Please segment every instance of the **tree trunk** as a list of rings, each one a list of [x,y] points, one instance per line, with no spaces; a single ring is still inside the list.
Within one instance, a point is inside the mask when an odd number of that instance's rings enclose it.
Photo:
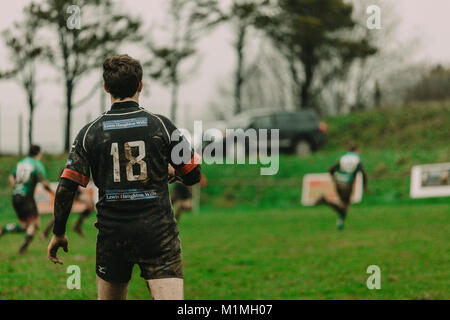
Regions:
[[[71,130],[71,121],[72,101],[73,85],[72,81],[67,80],[69,81],[66,81],[66,106],[67,110],[66,117],[65,138],[64,151],[68,152],[70,150],[71,142],[70,138]]]
[[[295,58],[292,53],[288,58],[290,73],[291,71],[292,85],[292,92],[296,109],[300,110],[302,107],[302,103],[300,98],[299,97],[299,89],[301,85],[297,69],[295,65]]]
[[[30,147],[33,143],[33,126],[34,106],[35,108],[34,101],[34,97],[31,95],[30,94],[28,98],[29,110],[29,118],[28,135],[28,139],[29,145]]]
[[[304,64],[305,74],[305,78],[302,85],[301,86],[300,98],[301,104],[301,108],[305,108],[312,107],[308,104],[310,104],[310,90],[312,82],[313,75],[313,71],[311,65],[309,64]]]
[[[313,108],[316,106],[311,105],[312,101],[311,100],[311,87],[313,79],[314,74],[314,70],[316,66],[316,60],[314,56],[314,49],[306,47],[307,48],[302,48],[303,51],[300,57],[303,66],[304,72],[304,79],[300,89],[300,94],[301,108]]]
[[[242,112],[242,105],[241,101],[242,93],[242,86],[244,82],[243,74],[244,64],[244,53],[245,39],[247,26],[243,24],[239,26],[238,35],[235,48],[237,55],[237,65],[235,75],[235,91],[234,89],[235,107],[234,114],[238,114],[238,113]]]
[[[171,121],[175,123],[176,121],[177,112],[178,106],[178,97],[179,83],[177,79],[174,79],[172,82],[171,95],[171,108],[170,117]]]

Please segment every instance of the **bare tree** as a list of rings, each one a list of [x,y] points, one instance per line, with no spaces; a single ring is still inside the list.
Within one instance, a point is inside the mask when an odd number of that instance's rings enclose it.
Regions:
[[[217,4],[216,0],[170,0],[168,3],[168,19],[165,24],[169,27],[168,43],[158,43],[152,38],[148,38],[146,46],[152,54],[151,59],[144,64],[150,71],[150,76],[159,81],[166,86],[170,86],[171,90],[171,101],[170,116],[172,121],[176,121],[178,106],[178,95],[180,86],[193,71],[198,66],[195,64],[191,71],[183,73],[181,70],[183,63],[193,57],[196,52],[196,46],[200,38],[214,25],[222,19],[220,13],[217,9]]]
[[[52,56],[52,63],[61,73],[64,79],[66,99],[66,123],[64,145],[66,151],[70,149],[71,113],[75,106],[73,99],[77,85],[82,77],[94,69],[99,67],[104,60],[105,56],[116,52],[117,48],[122,42],[136,40],[135,36],[140,26],[140,21],[129,16],[112,10],[113,5],[111,0],[81,0],[77,1],[78,8],[83,12],[83,19],[80,23],[80,28],[68,26],[68,21],[75,14],[68,9],[72,6],[73,0],[45,0],[33,6],[33,15],[45,26],[49,27],[56,33],[57,43],[51,48]]]
[[[406,66],[412,61],[415,45],[415,39],[402,41],[396,39],[399,19],[395,11],[395,6],[391,1],[381,0],[351,0],[354,7],[353,17],[356,22],[355,28],[344,33],[344,37],[350,39],[364,39],[375,46],[378,50],[375,54],[354,60],[333,82],[317,84],[321,89],[321,97],[325,104],[330,106],[328,111],[333,114],[346,113],[357,110],[369,108],[376,105],[374,96],[378,90],[379,98],[379,104],[383,104],[394,96],[399,97],[398,85],[389,80],[395,78],[399,81],[397,73],[402,70],[403,75],[410,74],[404,72]],[[371,5],[377,5],[381,10],[381,29],[368,29],[367,24],[368,15],[367,8]],[[407,51],[408,55],[403,54]]]
[[[3,35],[6,45],[10,52],[10,60],[12,64],[11,69],[1,74],[0,78],[7,79],[16,78],[26,93],[29,112],[28,141],[30,146],[33,142],[33,117],[36,106],[36,89],[37,85],[36,76],[37,72],[36,65],[38,58],[43,56],[48,50],[42,43],[41,39],[38,38],[37,31],[40,25],[38,20],[30,14],[34,5],[33,4],[29,7],[25,8],[24,12],[25,16],[25,22],[16,22],[11,28],[4,31]]]
[[[244,72],[245,83],[243,85],[243,89],[242,100],[248,108],[281,109],[292,109],[294,106],[290,89],[291,79],[284,58],[276,48],[262,36],[260,43],[256,48],[257,54],[251,63],[249,63]]]

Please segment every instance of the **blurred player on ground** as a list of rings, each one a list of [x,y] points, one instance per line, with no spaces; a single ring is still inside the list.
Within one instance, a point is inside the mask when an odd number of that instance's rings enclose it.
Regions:
[[[141,270],[141,275],[146,281],[153,299],[183,299],[183,275],[180,240],[169,197],[168,183],[173,177],[169,177],[168,168],[169,163],[186,185],[192,185],[199,182],[201,171],[197,157],[187,141],[168,118],[150,113],[139,106],[139,96],[143,86],[142,79],[143,70],[140,63],[127,55],[121,55],[106,59],[103,66],[104,88],[111,96],[112,106],[110,110],[82,129],[77,136],[73,145],[56,193],[54,234],[48,247],[48,255],[51,262],[63,264],[61,260],[56,257],[59,246],[68,252],[68,241],[65,235],[66,225],[76,191],[79,185],[86,187],[91,172],[94,183],[99,188],[98,219],[96,225],[98,229],[96,259],[98,299],[126,299],[129,282],[134,264],[138,264]]]
[[[0,236],[10,233],[26,233],[24,241],[19,250],[21,254],[25,253],[40,225],[40,219],[34,197],[35,187],[39,181],[47,191],[53,193],[49,183],[46,177],[46,171],[44,166],[41,161],[42,154],[40,147],[36,145],[31,145],[28,156],[17,163],[12,174],[9,177],[9,182],[12,189],[12,203],[19,220],[19,224],[15,223],[7,224],[0,228]]]
[[[323,196],[319,199],[316,205],[324,204],[333,208],[338,213],[337,226],[338,230],[344,230],[344,225],[348,210],[351,204],[351,198],[354,185],[354,181],[358,172],[361,172],[363,176],[363,181],[364,191],[368,194],[367,176],[361,159],[359,146],[355,143],[351,142],[347,152],[341,156],[338,162],[330,168],[329,173],[331,174],[338,196],[338,201],[335,202],[328,200]]]
[[[94,210],[95,204],[92,198],[87,194],[82,192],[81,187],[79,187],[75,195],[74,201],[77,201],[82,204],[84,208],[81,212],[77,221],[74,225],[72,229],[81,236],[84,237],[84,233],[82,229],[82,225],[85,219],[87,219]],[[42,235],[43,238],[47,238],[50,232],[54,225],[54,217],[48,223],[45,229],[43,230]]]

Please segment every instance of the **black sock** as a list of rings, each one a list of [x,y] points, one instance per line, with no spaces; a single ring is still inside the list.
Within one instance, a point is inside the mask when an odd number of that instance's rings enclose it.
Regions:
[[[43,232],[43,233],[47,238],[54,225],[54,219],[51,219],[46,227]]]
[[[27,248],[33,239],[35,237],[32,235],[27,234],[25,237],[24,241],[21,246],[20,248],[20,252],[24,252]]]
[[[90,215],[91,211],[90,210],[86,210],[82,212],[79,217],[76,223],[75,227],[81,227],[81,225],[86,218]]]
[[[86,210],[85,211],[81,213],[81,218],[82,216],[84,220],[86,218],[91,214],[91,210],[88,209]]]

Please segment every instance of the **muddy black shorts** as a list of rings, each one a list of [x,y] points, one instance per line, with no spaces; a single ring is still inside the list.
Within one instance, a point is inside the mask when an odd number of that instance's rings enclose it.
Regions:
[[[38,217],[38,212],[35,200],[32,196],[17,195],[13,195],[12,202],[14,208],[19,220],[23,222],[30,222]]]
[[[351,201],[351,197],[353,190],[353,185],[351,184],[336,182],[336,190],[339,196],[339,197],[344,204],[349,205]]]
[[[104,280],[111,283],[127,283],[131,278],[133,268],[136,263],[141,271],[141,277],[147,280],[170,278],[183,278],[183,274],[180,241],[177,235],[161,248],[158,248],[155,253],[151,250],[152,244],[142,247],[142,242],[135,239],[115,236],[104,236],[99,233],[97,238],[96,253],[96,272],[99,277]]]

